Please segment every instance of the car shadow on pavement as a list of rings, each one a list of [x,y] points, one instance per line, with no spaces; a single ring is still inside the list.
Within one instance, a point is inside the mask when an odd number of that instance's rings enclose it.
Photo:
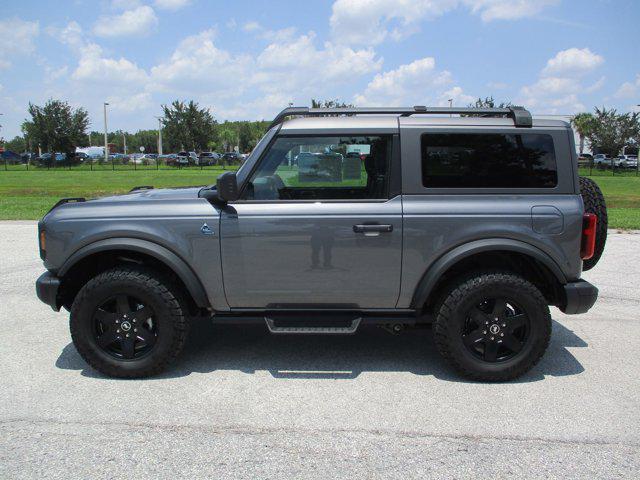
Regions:
[[[364,372],[408,372],[417,375],[431,375],[442,380],[458,382],[467,381],[450,369],[437,352],[430,328],[414,328],[395,336],[377,327],[364,327],[354,336],[306,335],[271,335],[263,326],[226,326],[214,325],[206,320],[193,324],[189,339],[182,355],[168,371],[149,380],[187,376],[193,372],[204,373],[225,370],[234,370],[249,374],[259,371],[268,371],[276,379],[354,379]],[[514,381],[520,383],[539,381],[548,376],[562,376],[575,375],[584,371],[583,367],[567,348],[572,347],[587,347],[586,343],[572,331],[553,320],[553,332],[549,348],[540,363],[524,376]],[[73,345],[69,344],[64,348],[56,362],[57,368],[81,371],[82,375],[98,378],[106,378],[89,367],[79,355]]]

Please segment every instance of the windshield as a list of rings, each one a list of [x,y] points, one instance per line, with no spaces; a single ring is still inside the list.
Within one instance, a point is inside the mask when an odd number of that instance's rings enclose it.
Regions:
[[[261,155],[281,125],[276,125],[267,132],[257,144],[249,156],[236,172],[238,185],[242,185],[251,170],[251,167]]]

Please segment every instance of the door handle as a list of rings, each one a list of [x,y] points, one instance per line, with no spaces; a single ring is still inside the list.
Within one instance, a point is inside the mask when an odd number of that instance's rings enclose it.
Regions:
[[[387,233],[393,231],[393,225],[387,224],[357,224],[352,226],[355,233]]]

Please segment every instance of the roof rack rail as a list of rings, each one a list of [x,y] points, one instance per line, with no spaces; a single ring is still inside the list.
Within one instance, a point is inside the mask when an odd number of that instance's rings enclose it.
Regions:
[[[270,125],[269,129],[283,122],[286,117],[295,116],[351,115],[362,114],[397,114],[401,116],[408,116],[416,114],[459,114],[471,116],[505,116],[513,119],[515,126],[525,128],[532,127],[532,117],[529,111],[522,107],[518,106],[514,106],[503,108],[470,108],[413,106],[415,107],[355,107],[321,108],[299,107],[288,107],[281,111],[274,119]]]

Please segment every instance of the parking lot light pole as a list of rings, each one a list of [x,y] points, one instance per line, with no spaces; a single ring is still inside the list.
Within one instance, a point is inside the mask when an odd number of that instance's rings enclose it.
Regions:
[[[162,155],[163,153],[162,146],[163,148],[162,141],[162,121],[163,117],[156,117],[158,120],[158,155]]]
[[[103,106],[104,106],[104,157],[105,163],[108,162],[108,149],[107,128],[107,107],[109,104],[105,102]]]

